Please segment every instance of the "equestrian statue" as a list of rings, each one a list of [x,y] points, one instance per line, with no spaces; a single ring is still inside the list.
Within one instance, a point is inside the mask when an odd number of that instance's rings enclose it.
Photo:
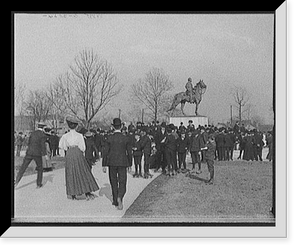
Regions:
[[[193,88],[192,79],[188,77],[188,81],[185,86],[186,90],[185,92],[182,92],[175,94],[172,104],[170,108],[167,112],[171,112],[171,116],[179,103],[181,103],[181,110],[183,115],[186,115],[183,110],[186,102],[196,105],[195,112],[196,115],[198,115],[198,106],[200,103],[202,99],[202,95],[206,92],[207,87],[203,81],[204,80],[200,80]]]

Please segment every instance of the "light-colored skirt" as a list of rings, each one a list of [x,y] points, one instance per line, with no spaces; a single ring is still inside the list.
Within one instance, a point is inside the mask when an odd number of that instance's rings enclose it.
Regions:
[[[77,147],[72,147],[67,150],[65,158],[65,171],[66,187],[66,191],[67,195],[78,195],[99,190],[99,188],[89,166],[81,150]]]

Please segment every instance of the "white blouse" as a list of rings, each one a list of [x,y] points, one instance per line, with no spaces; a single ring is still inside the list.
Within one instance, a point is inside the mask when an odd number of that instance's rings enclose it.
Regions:
[[[84,152],[86,148],[84,139],[83,135],[79,133],[74,130],[70,130],[70,131],[62,136],[59,142],[59,148],[60,148],[66,151],[69,147],[76,146],[83,152]]]

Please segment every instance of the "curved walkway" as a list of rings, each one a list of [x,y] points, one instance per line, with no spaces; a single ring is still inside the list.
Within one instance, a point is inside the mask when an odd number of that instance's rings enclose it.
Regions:
[[[76,201],[68,199],[65,190],[65,169],[60,169],[49,172],[45,172],[43,178],[43,187],[36,190],[36,174],[32,175],[24,176],[14,191],[14,222],[102,222],[119,222],[126,211],[138,196],[149,183],[157,177],[160,173],[153,173],[153,179],[133,178],[131,174],[128,174],[127,185],[127,191],[124,198],[124,206],[123,210],[117,210],[112,204],[111,190],[109,182],[108,173],[103,173],[101,163],[98,161],[92,170],[100,189],[94,193],[98,197],[93,200],[86,202],[84,195]]]

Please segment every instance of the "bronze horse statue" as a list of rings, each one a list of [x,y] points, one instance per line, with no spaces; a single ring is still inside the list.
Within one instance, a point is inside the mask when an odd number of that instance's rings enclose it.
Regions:
[[[193,97],[192,101],[186,93],[187,92],[182,92],[175,94],[172,104],[169,110],[166,111],[171,113],[172,116],[174,110],[180,102],[181,104],[181,110],[183,115],[186,115],[183,110],[186,102],[188,102],[192,104],[194,103],[196,106],[195,110],[195,114],[198,115],[198,106],[200,103],[202,99],[202,95],[206,92],[207,87],[203,81],[204,80],[200,80],[195,86],[193,89]]]

